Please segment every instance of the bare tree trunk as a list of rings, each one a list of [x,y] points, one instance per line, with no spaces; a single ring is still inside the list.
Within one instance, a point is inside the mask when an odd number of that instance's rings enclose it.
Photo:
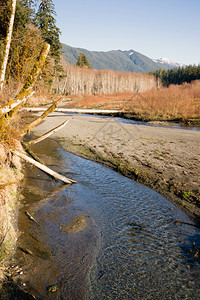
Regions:
[[[12,36],[13,27],[15,15],[16,7],[16,0],[12,0],[12,8],[11,12],[10,21],[7,33],[5,49],[5,53],[3,58],[2,67],[1,65],[0,82],[0,92],[2,92],[5,76],[8,59],[10,47]]]

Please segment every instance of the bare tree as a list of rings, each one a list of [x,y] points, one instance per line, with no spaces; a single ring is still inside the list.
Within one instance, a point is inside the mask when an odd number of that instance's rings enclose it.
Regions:
[[[157,83],[155,77],[151,75],[137,73],[127,72],[121,72],[110,70],[93,70],[86,68],[80,68],[72,65],[65,68],[65,77],[61,78],[55,78],[53,85],[54,90],[59,93],[71,95],[81,95],[86,94],[90,95],[92,94],[96,95],[101,94],[109,94],[121,92],[141,92],[152,89],[157,88]]]
[[[12,4],[10,20],[9,25],[7,32],[6,42],[5,45],[5,50],[2,64],[1,68],[0,79],[0,92],[2,92],[5,76],[8,59],[10,48],[11,41],[12,37],[13,26],[14,22],[16,7],[16,1],[18,0],[12,0]]]

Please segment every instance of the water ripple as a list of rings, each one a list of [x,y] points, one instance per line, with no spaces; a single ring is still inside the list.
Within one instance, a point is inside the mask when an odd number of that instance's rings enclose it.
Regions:
[[[143,186],[108,169],[86,160],[69,155],[65,151],[61,150],[64,160],[71,161],[74,169],[81,167],[83,173],[75,178],[80,183],[79,176],[87,179],[76,186],[76,202],[81,196],[81,203],[91,211],[97,225],[102,233],[102,241],[96,261],[91,269],[90,276],[88,280],[88,299],[199,299],[200,291],[198,280],[193,272],[194,265],[200,272],[198,260],[190,257],[187,250],[191,249],[193,240],[199,241],[199,230],[194,227],[185,225],[176,225],[174,221],[179,220],[186,222],[191,222],[185,215],[165,199],[152,190]]]
[[[25,226],[20,230],[29,232],[29,238],[21,241],[27,246],[33,245],[32,251],[35,259],[21,257],[22,262],[27,264],[27,269],[32,272],[29,282],[38,292],[38,298],[53,299],[45,292],[48,286],[55,283],[59,290],[54,299],[89,299],[93,300],[112,299],[200,299],[200,288],[199,279],[200,271],[199,258],[194,258],[190,251],[194,241],[200,249],[200,230],[186,224],[176,224],[177,220],[188,223],[192,223],[187,216],[154,191],[125,177],[97,164],[68,153],[61,148],[51,151],[56,157],[58,172],[60,160],[63,173],[70,174],[70,178],[77,180],[76,184],[59,189],[55,188],[50,196],[45,198],[41,194],[31,205],[31,199],[27,199],[30,213],[34,215],[40,226],[36,224]],[[69,226],[70,222],[78,216],[86,218],[87,227],[74,234],[69,234],[61,229]],[[49,180],[44,176],[40,182],[35,173],[35,179],[31,178],[31,184],[39,190],[48,191],[49,187],[59,185]]]

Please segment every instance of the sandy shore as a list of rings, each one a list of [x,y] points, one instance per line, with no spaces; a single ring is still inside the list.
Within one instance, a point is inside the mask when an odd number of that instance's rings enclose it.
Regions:
[[[52,137],[59,139],[59,141],[65,149],[71,152],[108,165],[127,176],[131,177],[153,188],[178,206],[184,210],[198,222],[200,215],[200,135],[200,131],[167,128],[163,127],[156,127],[141,125],[123,124],[115,121],[111,118],[107,117],[102,118],[77,115],[70,115],[62,113],[52,113],[45,121],[33,130],[34,134],[38,136],[60,124],[65,120],[69,118],[69,122],[65,128],[55,133]]]

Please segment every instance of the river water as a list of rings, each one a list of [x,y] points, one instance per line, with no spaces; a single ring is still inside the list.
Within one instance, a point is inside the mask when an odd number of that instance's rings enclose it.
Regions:
[[[70,186],[55,181],[33,167],[27,167],[27,174],[23,189],[24,199],[19,218],[19,229],[24,233],[19,237],[18,249],[15,257],[23,271],[18,279],[27,291],[31,292],[38,299],[174,299],[200,299],[200,259],[195,257],[191,250],[195,241],[195,248],[200,248],[200,230],[183,222],[194,224],[187,216],[156,192],[101,165],[68,153],[54,141],[48,140],[37,145],[37,152],[44,161],[55,170],[78,182]],[[27,212],[35,219],[27,218]]]

